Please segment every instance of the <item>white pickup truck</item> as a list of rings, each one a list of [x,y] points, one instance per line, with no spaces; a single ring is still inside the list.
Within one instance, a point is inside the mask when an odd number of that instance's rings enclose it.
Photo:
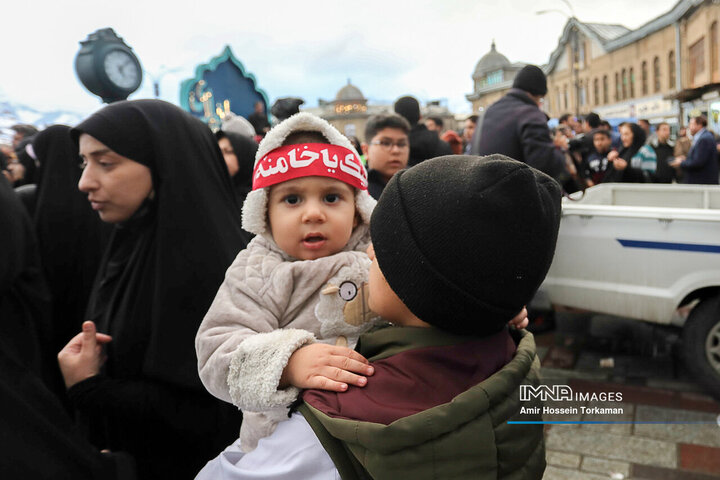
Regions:
[[[563,200],[562,220],[554,261],[541,289],[553,304],[578,308],[682,328],[682,350],[684,361],[700,382],[720,399],[720,186],[645,184],[601,184]],[[694,305],[687,318],[676,314],[679,307]]]

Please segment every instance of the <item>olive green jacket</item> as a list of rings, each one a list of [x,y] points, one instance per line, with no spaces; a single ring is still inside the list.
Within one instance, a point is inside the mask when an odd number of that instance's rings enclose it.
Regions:
[[[388,425],[330,417],[306,402],[299,408],[332,458],[343,480],[364,479],[390,479],[411,478],[415,480],[432,479],[541,479],[545,468],[545,456],[542,424],[508,424],[509,420],[540,421],[540,415],[520,414],[519,386],[524,384],[539,385],[539,365],[533,335],[525,330],[515,335],[517,350],[511,361],[487,379],[455,397],[452,401],[394,421]],[[357,349],[372,362],[415,348],[457,344],[469,340],[432,328],[389,327],[363,336]],[[542,406],[538,399],[521,403],[525,407]]]

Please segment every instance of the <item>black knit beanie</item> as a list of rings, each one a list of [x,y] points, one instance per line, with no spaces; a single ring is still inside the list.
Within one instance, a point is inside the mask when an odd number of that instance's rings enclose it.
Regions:
[[[406,96],[398,98],[394,105],[394,112],[407,119],[411,126],[417,124],[420,118],[420,109],[419,102],[413,96]]]
[[[484,336],[497,332],[530,301],[545,277],[552,261],[557,238],[561,211],[561,188],[551,177],[522,163],[501,155],[485,156],[446,156],[429,160],[396,174],[385,187],[371,218],[371,235],[378,264],[392,290],[418,318],[439,328],[458,334]]]
[[[546,76],[540,68],[534,65],[526,65],[516,74],[513,84],[513,88],[518,88],[528,92],[534,95],[539,95],[543,96],[547,94],[547,83]]]

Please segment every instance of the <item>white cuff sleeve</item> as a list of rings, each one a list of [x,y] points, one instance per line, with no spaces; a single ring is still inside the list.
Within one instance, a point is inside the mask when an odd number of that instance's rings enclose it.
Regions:
[[[234,404],[242,410],[261,412],[274,407],[287,406],[295,400],[300,390],[294,387],[278,390],[281,375],[291,355],[299,348],[304,345],[315,341],[314,335],[308,331],[296,329],[286,329],[253,335],[242,342],[233,353],[227,380],[230,396]]]

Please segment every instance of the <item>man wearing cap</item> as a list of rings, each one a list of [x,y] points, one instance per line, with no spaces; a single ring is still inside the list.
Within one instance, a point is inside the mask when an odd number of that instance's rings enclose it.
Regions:
[[[539,108],[547,91],[547,84],[545,75],[539,67],[527,64],[516,76],[511,90],[502,98],[487,109],[481,128],[476,129],[472,142],[471,153],[475,155],[501,154],[523,162],[551,176],[562,184],[570,177],[565,166],[565,157],[564,152],[567,148],[567,139],[558,137],[553,143],[547,124],[547,115]]]
[[[420,122],[421,116],[419,102],[413,96],[403,96],[396,101],[394,105],[394,112],[405,118],[411,124],[411,129],[409,134],[410,152],[408,167],[413,166],[425,160],[436,157],[446,155],[451,155],[452,152],[448,143],[440,139],[437,133],[429,130],[423,122]]]

